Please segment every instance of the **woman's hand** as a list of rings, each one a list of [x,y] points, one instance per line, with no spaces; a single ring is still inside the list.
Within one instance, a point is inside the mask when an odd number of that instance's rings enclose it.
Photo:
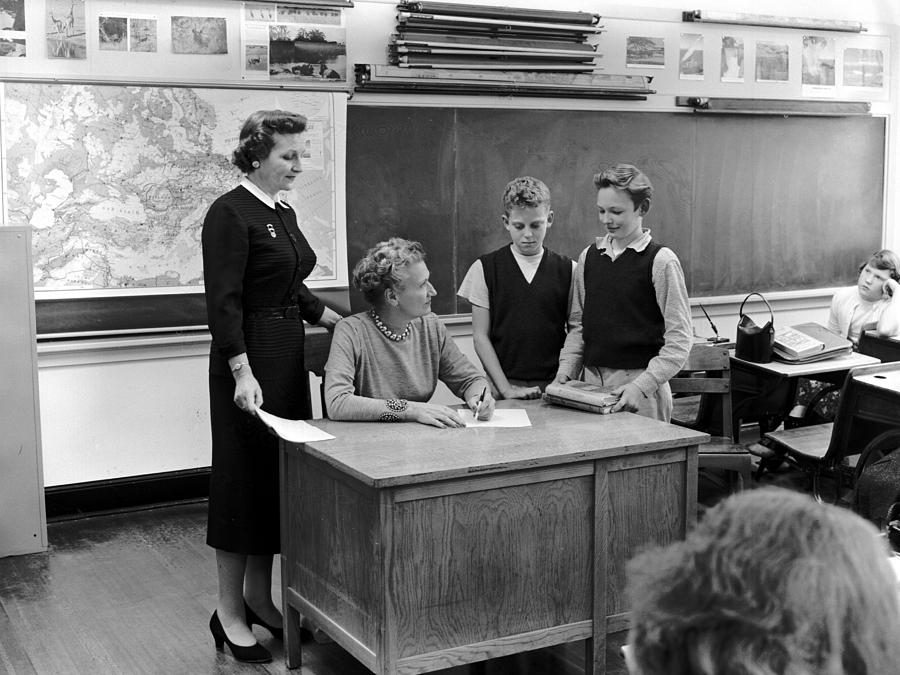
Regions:
[[[441,428],[453,428],[464,427],[465,423],[456,411],[446,406],[428,403],[416,402],[409,402],[405,415],[406,420]]]
[[[631,383],[612,389],[611,393],[620,397],[618,401],[613,407],[611,412],[617,412],[621,411],[630,412],[636,412],[641,404],[646,398],[641,390],[632,383]]]
[[[343,316],[326,306],[322,315],[316,325],[323,327],[331,331],[333,329],[337,322],[341,320]]]
[[[568,381],[572,379],[569,375],[560,373],[558,373],[555,377],[553,381],[554,384],[563,384]]]
[[[483,400],[481,395],[473,396],[467,401],[467,405],[474,415],[476,419],[483,421],[491,420],[495,407],[495,401],[489,389],[484,389]]]
[[[502,392],[502,398],[507,399],[535,399],[541,397],[541,391],[539,387],[524,387],[516,385],[510,385],[510,388],[506,391]]]
[[[248,366],[243,366],[236,376],[234,402],[237,407],[246,412],[253,414],[263,403],[263,399],[261,387],[256,379],[253,375]]]

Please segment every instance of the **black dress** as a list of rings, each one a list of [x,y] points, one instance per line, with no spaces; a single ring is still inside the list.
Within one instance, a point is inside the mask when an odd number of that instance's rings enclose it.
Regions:
[[[202,230],[204,276],[208,322],[212,337],[209,365],[209,384],[212,437],[212,463],[208,518],[207,543],[216,549],[245,554],[273,554],[280,551],[280,530],[277,441],[255,416],[243,412],[234,403],[235,382],[227,360],[246,351],[253,374],[262,388],[264,409],[280,417],[302,420],[311,416],[303,363],[304,319],[316,324],[325,307],[302,283],[315,267],[316,255],[299,229],[293,209],[279,202],[273,209],[241,185],[217,199],[209,208]]]

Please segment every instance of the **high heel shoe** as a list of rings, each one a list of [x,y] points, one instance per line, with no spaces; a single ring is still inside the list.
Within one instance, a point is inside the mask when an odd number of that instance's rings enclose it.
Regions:
[[[276,627],[267,623],[258,616],[250,607],[245,600],[244,605],[246,620],[249,626],[258,625],[270,632],[275,639],[283,641],[284,633],[283,627]]]
[[[270,652],[258,643],[250,646],[239,646],[230,641],[226,634],[216,611],[212,614],[209,624],[210,631],[214,639],[215,645],[218,650],[223,650],[224,644],[228,645],[234,658],[239,661],[249,663],[268,663],[272,661],[272,656]]]

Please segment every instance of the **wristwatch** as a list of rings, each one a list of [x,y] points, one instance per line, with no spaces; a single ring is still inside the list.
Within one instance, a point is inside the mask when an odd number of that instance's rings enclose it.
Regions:
[[[245,362],[236,362],[230,369],[232,373],[234,373],[238,371],[243,367],[245,366],[249,366],[249,364]]]

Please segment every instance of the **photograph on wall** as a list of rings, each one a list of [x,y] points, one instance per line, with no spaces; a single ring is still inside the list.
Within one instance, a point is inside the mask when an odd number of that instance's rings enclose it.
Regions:
[[[25,0],[0,0],[0,31],[19,31],[23,32],[26,30],[25,23]]]
[[[835,40],[831,38],[818,36],[803,36],[801,76],[802,90],[803,95],[814,96],[835,96]]]
[[[789,48],[787,43],[767,41],[756,41],[756,82],[787,82],[789,78]]]
[[[13,38],[5,36],[0,37],[0,57],[22,57],[26,56],[26,42],[24,38]]]
[[[226,19],[219,17],[171,16],[172,40],[172,53],[205,55],[214,54],[227,54],[227,42]]]
[[[659,68],[665,68],[665,50],[664,37],[626,36],[626,67]]]
[[[130,51],[137,52],[155,53],[158,49],[158,37],[157,20],[154,18],[147,18],[129,17],[129,39]]]
[[[99,50],[106,51],[157,52],[157,20],[153,18],[125,17],[127,16],[115,17],[101,15],[98,19],[98,32]]]
[[[742,37],[728,36],[723,36],[721,44],[721,55],[720,78],[721,82],[744,82],[745,77],[744,66],[744,42]]]
[[[47,53],[49,58],[76,59],[86,59],[86,33],[85,0],[47,0],[45,6],[46,24]]]
[[[679,72],[679,78],[685,80],[700,80],[704,79],[704,43],[703,36],[699,34],[690,34],[682,33],[680,39]]]
[[[244,21],[273,23],[277,21],[277,6],[274,4],[269,4],[245,2],[243,6],[244,17]]]
[[[127,17],[120,17],[100,16],[98,19],[98,27],[99,49],[102,51],[128,51],[128,26]]]
[[[843,70],[843,85],[851,87],[884,88],[884,52],[879,49],[863,49],[851,47],[844,49]]]
[[[290,80],[336,82],[347,82],[346,32],[343,11],[336,8],[291,6],[282,4],[244,3],[241,34],[243,56],[242,67],[242,78],[252,80]]]
[[[268,56],[268,46],[257,44],[246,44],[244,52],[244,66],[245,76],[249,78],[249,73],[255,73],[259,75],[259,79],[268,79],[268,71],[269,67]]]
[[[298,24],[274,24],[269,27],[269,70],[271,79],[328,80],[340,82],[347,80],[346,33],[344,26]]]

